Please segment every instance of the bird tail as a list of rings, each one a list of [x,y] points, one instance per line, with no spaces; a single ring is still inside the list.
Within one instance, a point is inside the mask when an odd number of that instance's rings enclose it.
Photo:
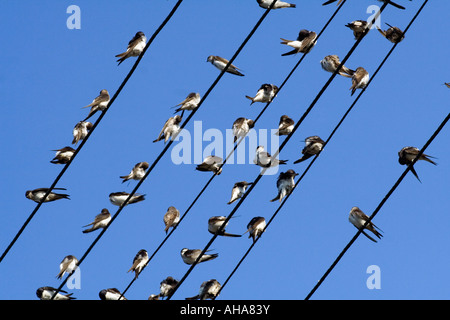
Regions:
[[[240,237],[243,235],[234,234],[226,233],[228,232],[224,232],[220,235],[224,236],[233,237]]]
[[[245,97],[250,100],[252,101],[250,105],[252,105],[254,102],[254,98],[251,97],[247,95]]]
[[[279,42],[282,44],[288,44],[286,43],[290,42],[292,41],[283,38],[279,38],[283,41]]]

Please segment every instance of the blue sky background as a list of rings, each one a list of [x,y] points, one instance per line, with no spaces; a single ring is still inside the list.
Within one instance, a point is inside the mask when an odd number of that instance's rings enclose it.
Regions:
[[[449,89],[442,84],[449,81],[447,32],[450,28],[448,1],[430,1],[396,50],[261,239],[221,293],[219,299],[303,299],[357,231],[347,220],[351,207],[358,206],[369,216],[406,168],[398,164],[397,152],[404,146],[422,147],[448,113]],[[56,278],[61,260],[69,254],[81,257],[100,231],[84,235],[81,230],[105,207],[113,214],[118,210],[108,200],[109,192],[132,191],[136,182],[122,184],[119,176],[127,174],[137,161],[153,162],[163,148],[163,142],[152,143],[178,103],[192,90],[203,95],[220,72],[205,60],[210,54],[230,58],[264,12],[255,1],[185,1],[150,47],[132,77],[56,187],[65,187],[72,198],[43,205],[0,265],[0,299],[36,300],[37,287],[61,285]],[[0,14],[4,27],[0,31],[3,41],[0,97],[3,110],[2,135],[0,242],[2,253],[37,204],[23,197],[26,190],[50,186],[63,167],[50,163],[56,149],[71,145],[73,126],[87,115],[85,107],[105,87],[112,96],[134,63],[134,57],[117,66],[115,55],[123,51],[131,37],[140,30],[150,37],[177,1],[79,1],[1,1]],[[375,244],[361,235],[311,299],[448,299],[449,273],[448,233],[449,129],[447,125],[425,152],[437,158],[438,167],[422,161],[415,166],[422,183],[409,173],[372,222],[384,230],[384,238]],[[174,165],[169,150],[139,189],[147,199],[124,209],[81,265],[81,289],[68,290],[78,299],[97,300],[99,290],[115,287],[123,291],[134,276],[128,270],[136,253],[143,248],[151,254],[165,237],[163,216],[170,205],[184,212],[211,176],[195,170],[195,164]],[[253,96],[262,83],[281,84],[301,55],[281,57],[289,48],[280,44],[280,37],[294,40],[301,28],[319,32],[337,6],[321,6],[322,1],[292,1],[298,8],[271,11],[234,63],[243,70],[245,77],[225,74],[185,129],[193,131],[194,121],[202,121],[203,129],[214,128],[225,132],[238,117],[256,118],[264,104],[250,104],[245,95]],[[159,292],[159,282],[170,275],[179,280],[188,269],[179,256],[182,248],[203,248],[212,236],[207,230],[207,219],[214,215],[228,215],[234,206],[227,204],[235,181],[254,181],[260,170],[252,163],[226,166],[126,294],[127,299],[147,299],[150,294]],[[357,19],[368,19],[367,7],[379,1],[348,1],[259,121],[256,129],[276,129],[280,116],[286,114],[297,121],[332,74],[322,70],[319,62],[325,55],[336,54],[343,58],[356,40],[345,24]],[[280,169],[302,173],[308,163],[296,164],[307,136],[318,135],[325,140],[352,102],[349,79],[337,76],[279,156],[290,161]],[[201,282],[215,277],[222,284],[252,242],[246,236],[239,238],[217,238],[211,247],[220,257],[197,266],[174,296],[177,301],[197,294]],[[227,231],[242,234],[253,216],[270,218],[279,205],[268,201],[276,195],[276,175],[263,177],[229,223]],[[362,66],[372,74],[392,45],[373,29],[345,64],[352,69]],[[386,7],[381,20],[404,29],[423,2],[398,0],[407,10]],[[81,8],[81,30],[68,30],[66,7],[74,4]],[[369,290],[366,285],[368,266],[378,265],[381,272],[381,289]]]

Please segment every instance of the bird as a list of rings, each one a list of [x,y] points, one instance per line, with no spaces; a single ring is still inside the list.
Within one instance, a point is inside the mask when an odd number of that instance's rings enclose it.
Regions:
[[[31,190],[27,190],[25,194],[26,198],[27,198],[36,202],[36,203],[40,203],[49,189],[50,188],[36,188],[38,189]],[[60,194],[52,192],[49,192],[49,193],[43,202],[50,202],[61,199],[70,199],[68,194]],[[67,190],[64,188],[53,188],[53,190]]]
[[[133,38],[129,41],[128,46],[126,51],[115,56],[115,57],[119,58],[117,61],[119,66],[124,60],[125,60],[130,57],[136,57],[140,55],[143,51],[146,45],[147,39],[145,35],[142,31],[138,31]]]
[[[183,262],[189,265],[191,265],[195,263],[195,262],[199,257],[202,251],[201,249],[191,249],[183,248],[180,253],[182,258]],[[200,258],[198,262],[198,263],[205,262],[211,260],[212,260],[218,257],[218,253],[212,254],[208,254],[204,253]]]
[[[165,226],[164,232],[167,234],[170,227],[175,228],[178,224],[180,220],[180,214],[179,210],[172,206],[170,206],[167,210],[167,211],[164,215],[163,219]]]
[[[345,26],[349,28],[353,31],[353,33],[355,40],[357,40],[363,35],[365,35],[366,29],[369,24],[367,21],[363,20],[355,20],[351,22],[346,24]],[[369,29],[368,28],[367,33],[371,30]]]
[[[221,165],[223,161],[222,157],[214,156],[210,155],[205,158],[202,163],[196,166],[196,170],[205,172],[209,171],[214,172],[216,175],[220,175],[222,171]]]
[[[174,117],[170,117],[165,123],[159,134],[158,138],[153,141],[153,142],[157,142],[163,139],[165,144],[169,139],[174,140],[178,134],[180,130],[180,124],[183,118],[179,115],[175,115]]]
[[[377,1],[383,2],[387,2],[387,3],[392,5],[397,8],[400,9],[404,10],[406,8],[389,0],[379,0]],[[329,0],[322,4],[323,5],[327,5],[336,1],[338,0]],[[343,0],[339,0],[338,4],[336,5],[339,5],[342,1]]]
[[[254,126],[254,122],[253,120],[242,117],[240,117],[234,121],[233,126],[232,124],[232,129],[234,137],[234,143],[236,142],[239,137],[245,137],[248,133]]]
[[[303,156],[299,159],[293,162],[296,164],[306,160],[315,155],[321,152],[325,143],[320,137],[316,136],[310,136],[305,139],[305,146],[302,151]]]
[[[77,268],[78,260],[75,256],[72,255],[68,255],[61,261],[60,266],[60,271],[57,276],[57,279],[61,279],[64,275],[67,272],[69,275]]]
[[[232,189],[231,198],[229,202],[226,204],[230,204],[234,202],[243,196],[248,186],[254,184],[251,182],[241,181],[235,183]]]
[[[129,174],[124,176],[120,176],[121,179],[123,179],[122,183],[123,183],[129,180],[141,180],[145,175],[146,170],[149,168],[149,163],[147,162],[138,162],[133,168]]]
[[[254,243],[258,237],[264,232],[266,227],[266,223],[265,218],[260,216],[256,216],[251,219],[247,226],[247,230],[244,234],[249,231],[249,238],[252,237]]]
[[[358,67],[355,71],[352,77],[352,85],[350,88],[351,92],[352,91],[351,95],[353,96],[353,95],[356,91],[356,89],[364,89],[367,85],[369,81],[369,73],[362,67]]]
[[[279,136],[284,135],[289,135],[293,130],[295,122],[291,118],[286,115],[282,115],[280,118],[278,129],[278,131],[274,134]]]
[[[226,59],[219,56],[209,55],[206,61],[212,63],[215,67],[222,71],[223,70],[224,70],[226,66],[229,62],[230,61]],[[231,64],[230,64],[226,71],[227,72],[236,75],[240,76],[244,76],[235,65]]]
[[[370,231],[378,238],[379,238],[380,240],[383,235],[375,229],[381,230],[370,221],[367,224],[363,229],[361,229],[369,218],[366,214],[357,207],[352,207],[349,216],[349,221],[366,236],[371,240],[375,242],[377,242],[376,240],[367,234],[364,230],[365,229]]]
[[[284,197],[291,193],[295,185],[294,178],[295,176],[300,175],[291,169],[290,169],[285,172],[281,172],[277,180],[277,185],[278,193],[276,197],[269,201],[273,202],[277,200],[281,202]]]
[[[329,55],[325,57],[319,62],[324,70],[329,72],[334,73],[341,64],[339,57],[336,55]],[[350,69],[343,65],[342,65],[338,73],[340,75],[346,77],[351,78],[355,71]]]
[[[215,279],[211,279],[203,282],[200,287],[199,294],[195,296],[188,298],[185,299],[187,300],[203,300],[212,299],[216,298],[221,288],[221,286],[219,282]]]
[[[289,8],[296,8],[296,5],[294,4],[289,3],[277,0],[272,9]],[[268,9],[273,2],[273,0],[257,0],[257,2],[261,8]]]
[[[120,292],[117,288],[111,288],[107,289],[104,289],[99,292],[99,296],[101,300],[127,300]]]
[[[271,154],[265,151],[264,147],[260,145],[260,146],[257,147],[255,157],[253,161],[255,164],[263,168],[276,167],[274,166],[282,165],[286,164],[288,160],[281,160],[274,158],[272,158]]]
[[[73,130],[73,137],[72,144],[76,145],[80,140],[84,140],[91,129],[92,129],[93,125],[91,122],[85,121],[79,121],[75,126]]]
[[[109,223],[111,220],[111,215],[107,208],[103,208],[100,214],[96,215],[93,222],[87,225],[83,226],[84,227],[93,226],[90,228],[86,229],[81,232],[85,233],[89,233],[92,232],[101,228],[105,228]]]
[[[151,294],[148,298],[148,300],[160,300],[159,297],[160,299],[160,295],[158,294]]]
[[[256,94],[255,97],[251,97],[247,95],[245,97],[251,101],[250,105],[251,105],[256,102],[266,103],[271,102],[276,95],[279,89],[276,85],[265,83],[261,85]]]
[[[144,268],[149,259],[147,251],[145,249],[141,249],[135,256],[133,260],[133,263],[131,267],[127,272],[133,271],[135,274],[135,279],[137,279],[140,273]]]
[[[67,146],[60,149],[54,150],[51,151],[56,151],[56,155],[55,156],[50,162],[54,164],[66,164],[70,161],[73,156],[76,150],[69,146]]]
[[[236,234],[232,234],[225,232],[225,228],[228,224],[228,220],[224,226],[227,217],[223,216],[213,216],[208,219],[208,231],[212,234],[216,234],[221,236],[236,237],[241,237],[241,235]]]
[[[309,53],[311,49],[315,46],[316,42],[317,35],[314,31],[310,31],[305,29],[301,29],[296,40],[288,40],[283,38],[279,38],[282,40],[281,44],[285,44],[294,48],[294,50],[282,54],[282,56],[285,56],[299,53],[300,52],[305,54]]]
[[[408,147],[403,147],[398,153],[399,158],[398,161],[401,165],[405,165],[409,166],[417,156],[418,155],[420,151],[418,148],[410,146],[406,146]],[[438,164],[429,158],[435,158],[431,156],[426,154],[422,153],[420,157],[416,161],[423,160],[424,160],[435,165],[437,165]],[[410,170],[419,181],[420,183],[421,181],[418,176],[418,175],[413,166],[412,166]]]
[[[381,35],[394,44],[399,43],[405,38],[404,33],[402,30],[397,27],[391,26],[391,25],[387,23],[385,24],[389,27],[388,29],[384,31],[378,26],[376,26],[377,30],[379,31]]]
[[[182,112],[181,116],[183,116],[185,110],[193,110],[197,108],[199,103],[200,103],[201,98],[199,93],[192,92],[188,94],[188,95],[183,101],[175,106],[176,107],[180,106],[180,107],[176,109],[175,113],[176,113],[180,111]]]
[[[131,194],[124,192],[113,192],[115,193],[110,193],[109,197],[110,201],[113,205],[121,206]],[[133,195],[127,203],[127,205],[130,204],[139,202],[145,200],[145,195],[139,194],[138,195],[137,193]]]
[[[448,83],[444,83],[445,86],[446,84],[447,88],[450,88],[450,82]]]
[[[82,108],[86,108],[91,107],[90,111],[88,115],[83,121],[85,121],[95,114],[98,110],[102,111],[106,110],[107,107],[110,101],[110,98],[109,93],[106,89],[102,89],[97,97],[88,105]]]
[[[168,277],[160,282],[160,292],[159,296],[162,298],[170,296],[175,290],[175,289],[179,282],[179,280],[177,280],[170,276],[168,276]]]
[[[73,300],[77,298],[73,297],[72,298],[73,293],[68,293],[65,291],[61,289],[59,290],[55,288],[49,286],[45,286],[37,289],[36,293],[37,297],[41,300],[51,300],[54,295],[56,296],[52,299],[55,300]]]

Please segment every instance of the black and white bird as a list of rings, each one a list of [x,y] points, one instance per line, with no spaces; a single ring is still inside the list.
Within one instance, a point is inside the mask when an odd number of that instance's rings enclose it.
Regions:
[[[221,288],[221,286],[219,282],[215,279],[210,279],[212,280],[205,281],[201,284],[199,292],[197,295],[189,298],[186,298],[186,300],[200,300],[215,299],[218,295]]]
[[[341,64],[339,57],[336,55],[329,55],[325,57],[320,61],[320,62],[323,69],[331,73],[334,73]],[[345,77],[351,78],[355,71],[350,69],[343,65],[340,67],[338,74]]]
[[[107,288],[109,289],[104,289],[99,292],[99,296],[101,300],[127,300],[121,293],[117,288]]]
[[[228,224],[228,221],[224,226],[225,220],[226,222],[227,217],[223,216],[213,216],[208,219],[208,231],[212,234],[216,234],[221,236],[234,237],[241,237],[241,235],[236,234],[232,234],[225,232],[225,229]]]
[[[84,233],[88,233],[92,232],[101,228],[105,228],[109,223],[111,220],[111,215],[107,208],[103,208],[100,214],[96,215],[93,222],[87,225],[83,226],[84,227],[93,226],[89,228],[82,231]]]
[[[129,180],[141,180],[145,175],[146,171],[149,167],[149,163],[147,162],[140,162],[136,164],[128,175],[120,176],[121,179],[123,179],[122,183],[123,183]]]
[[[364,225],[369,219],[369,217],[362,211],[357,207],[352,207],[349,216],[349,220],[357,229],[361,229],[361,232],[372,241],[377,242],[376,240],[367,234],[364,230],[368,230],[372,232],[378,239],[381,239],[382,235],[381,233],[376,230],[377,229],[381,231],[381,230],[370,221],[368,222],[366,226],[362,229]]]
[[[164,215],[163,219],[165,226],[164,230],[167,235],[169,228],[175,228],[178,224],[180,220],[180,214],[179,210],[172,206],[170,206],[167,210],[167,211]]]
[[[227,204],[230,204],[241,198],[244,194],[246,190],[249,185],[254,184],[251,182],[241,181],[235,183],[232,189],[231,198]]]
[[[138,31],[135,35],[129,42],[126,51],[122,53],[116,55],[115,57],[119,58],[117,61],[119,66],[124,60],[125,60],[129,58],[130,57],[136,57],[140,55],[143,51],[146,45],[147,39],[145,35],[142,31]]]
[[[352,77],[352,86],[350,87],[351,93],[352,97],[353,96],[357,89],[362,89],[366,88],[370,78],[369,77],[369,73],[362,67],[358,67],[355,71]]]
[[[56,151],[55,157],[50,161],[51,163],[56,164],[66,164],[70,161],[73,156],[76,150],[71,147],[67,146],[60,149],[54,150],[51,151]]]
[[[207,59],[207,63],[208,62],[212,63],[217,69],[221,70],[221,71],[225,69],[225,68],[229,62],[230,61],[226,59],[219,56],[210,55]],[[240,69],[239,68],[232,64],[230,64],[226,71],[227,72],[236,75],[241,76],[245,76],[239,71]]]
[[[73,137],[72,144],[76,145],[78,142],[85,139],[91,129],[92,129],[93,125],[91,122],[85,121],[79,121],[75,126],[72,133],[73,133]]]
[[[315,155],[321,152],[325,143],[319,136],[310,136],[305,139],[305,146],[302,150],[302,157],[294,162],[294,164],[296,164],[306,160]]]
[[[106,89],[102,89],[97,97],[88,105],[82,108],[91,108],[89,113],[88,116],[82,121],[85,121],[91,117],[98,111],[105,111],[110,101],[110,98],[109,93]]]
[[[255,164],[263,168],[265,168],[274,167],[280,165],[284,165],[286,164],[288,160],[280,160],[272,157],[270,153],[266,152],[263,146],[262,147],[261,145],[257,147],[255,157],[253,161]]]
[[[233,122],[232,128],[234,139],[234,143],[241,137],[245,137],[248,133],[254,126],[254,122],[252,119],[248,119],[243,117],[240,117]]]
[[[112,192],[114,193],[110,193],[109,197],[110,201],[113,205],[120,206],[126,201],[130,195],[129,193],[125,192]],[[145,195],[135,193],[130,199],[127,203],[127,205],[130,204],[139,202],[145,200]]]
[[[157,142],[163,140],[164,138],[164,143],[165,143],[170,139],[173,141],[176,137],[180,131],[180,124],[183,118],[179,115],[175,115],[174,117],[170,117],[165,123],[159,134],[158,138],[153,141],[153,142]]]
[[[167,277],[167,278],[160,282],[160,292],[159,296],[162,298],[170,296],[174,291],[179,282],[179,281],[170,276]]]
[[[262,235],[262,233],[265,231],[266,225],[265,217],[257,216],[253,218],[250,221],[247,226],[247,230],[244,234],[249,231],[249,238],[252,237],[254,243],[258,237]]]
[[[222,167],[221,167],[223,160],[221,157],[215,156],[210,155],[205,158],[202,163],[196,166],[196,170],[206,172],[210,171],[216,174],[216,175],[220,175],[222,171]]]
[[[31,190],[27,190],[25,194],[26,198],[32,200],[37,203],[40,203],[49,189],[50,188],[36,188],[38,189]],[[70,199],[68,194],[61,194],[50,191],[48,195],[43,202],[50,202],[61,199]],[[67,190],[64,188],[56,188],[56,187],[52,189],[55,190]]]
[[[67,293],[66,291],[57,289],[49,286],[45,286],[37,289],[36,293],[37,297],[41,300],[51,300],[54,295],[56,296],[52,299],[55,300],[73,300],[77,298],[73,297],[72,298],[73,293]]]
[[[351,22],[346,24],[345,26],[352,30],[355,40],[357,40],[362,36],[364,35],[369,24],[367,21],[363,20],[355,20]],[[367,33],[371,30],[370,29],[366,31],[368,32]]]
[[[277,200],[281,202],[283,198],[291,193],[295,185],[294,177],[298,175],[300,175],[294,171],[295,170],[290,169],[285,172],[281,172],[277,180],[277,185],[278,193],[276,197],[269,201],[273,202]]]
[[[399,43],[405,38],[404,33],[400,28],[391,25],[387,23],[386,24],[389,28],[386,30],[382,30],[380,27],[376,26],[377,29],[381,35],[394,44]]]
[[[73,271],[77,268],[78,260],[75,256],[71,255],[68,255],[62,260],[59,267],[60,269],[60,271],[57,276],[57,279],[61,279],[65,274],[65,273],[72,274]]]
[[[272,9],[289,8],[296,8],[296,5],[278,0],[277,0]],[[261,8],[268,9],[273,2],[273,0],[257,0],[257,2]]]
[[[201,249],[193,249],[183,248],[180,253],[182,258],[183,262],[189,265],[190,265],[194,264],[197,259],[199,258],[202,251]],[[205,262],[211,260],[212,260],[218,257],[218,253],[212,254],[208,254],[204,253],[200,258],[198,263]]]
[[[278,131],[274,134],[279,136],[284,135],[288,135],[293,131],[295,122],[291,118],[286,115],[282,115],[280,118],[278,129]]]
[[[261,85],[256,94],[253,98],[247,95],[245,97],[251,101],[250,105],[251,105],[256,102],[266,103],[271,102],[276,95],[279,89],[276,85],[266,83]]]
[[[398,160],[401,165],[405,165],[408,166],[412,163],[419,153],[420,151],[417,147],[408,146],[403,148],[398,152],[399,159]],[[416,162],[420,160],[423,160],[435,165],[437,165],[438,164],[429,158],[435,158],[431,156],[426,154],[422,153],[420,157],[418,158]],[[413,166],[412,166],[410,170],[419,181],[420,183],[421,181],[418,176],[418,175]]]
[[[310,31],[305,29],[301,29],[296,40],[289,40],[282,38],[280,39],[282,40],[281,44],[284,44],[294,48],[294,50],[282,54],[282,56],[286,56],[299,53],[303,53],[305,54],[309,53],[312,48],[316,45],[316,41],[317,35],[314,31]]]
[[[141,249],[135,256],[133,260],[133,263],[131,267],[127,272],[131,271],[135,273],[135,279],[137,279],[140,273],[144,268],[149,259],[147,251],[143,249]]]

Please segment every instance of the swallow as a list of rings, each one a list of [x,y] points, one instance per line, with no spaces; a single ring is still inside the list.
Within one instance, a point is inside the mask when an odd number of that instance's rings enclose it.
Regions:
[[[167,278],[160,282],[160,292],[159,296],[162,298],[170,296],[174,291],[179,282],[179,281],[170,276],[167,277]]]
[[[334,73],[341,64],[339,57],[336,55],[328,55],[321,60],[320,63],[323,69],[331,73]],[[338,73],[339,75],[350,78],[352,77],[355,71],[350,69],[343,65],[342,65]]]
[[[163,139],[165,144],[169,139],[174,140],[178,134],[180,130],[180,124],[183,118],[179,115],[175,115],[175,116],[168,119],[165,123],[162,129],[159,134],[158,138],[152,142],[157,142]]]
[[[405,165],[409,166],[413,161],[416,157],[420,151],[418,148],[409,146],[410,147],[405,147],[401,149],[398,153],[399,158],[398,160],[401,165]],[[434,158],[434,157],[424,154],[422,154],[417,160],[417,161],[422,160],[424,160],[435,165],[437,165],[438,164],[430,159],[430,158]],[[411,167],[411,171],[417,179],[421,182],[414,168],[415,167]]]
[[[234,121],[233,126],[232,124],[232,129],[234,137],[234,143],[236,142],[239,137],[245,137],[248,133],[254,126],[254,121],[250,119],[247,119],[243,117],[240,117]]]
[[[151,294],[148,299],[149,300],[161,300],[159,299],[160,297],[159,293],[158,295],[154,294]]]
[[[73,293],[69,293],[69,295],[66,291],[62,290],[59,290],[55,288],[49,286],[45,286],[37,289],[36,293],[37,297],[41,300],[51,300],[56,291],[57,292],[54,298],[54,300],[73,300],[77,298],[72,297]]]
[[[301,29],[303,30],[300,30],[299,34],[296,40],[288,40],[283,38],[279,38],[282,40],[281,44],[284,44],[290,46],[294,48],[295,49],[286,53],[282,54],[282,56],[285,56],[299,53],[300,52],[305,54],[309,53],[311,49],[315,46],[316,42],[317,34],[313,31],[309,31],[305,29]]]
[[[85,121],[79,121],[75,126],[73,130],[73,137],[72,144],[76,145],[80,140],[84,140],[91,129],[92,129],[93,125],[91,122]]]
[[[364,225],[369,219],[369,217],[357,207],[352,207],[352,208],[349,215],[349,220],[357,229],[361,229]],[[381,230],[370,221],[369,221],[365,227],[364,229],[371,231],[379,240],[383,235],[375,229]],[[377,242],[375,239],[370,236],[363,230],[361,230],[363,234],[371,240],[375,242]]]
[[[167,211],[164,215],[163,219],[165,226],[164,232],[167,234],[170,227],[175,228],[178,224],[180,220],[180,214],[179,210],[172,206],[170,206],[167,210]]]
[[[273,202],[277,200],[281,202],[284,197],[291,193],[295,185],[294,178],[295,176],[300,175],[291,169],[290,169],[285,172],[281,172],[277,180],[277,183],[278,195],[273,199],[269,201]]]
[[[289,8],[296,8],[296,5],[294,4],[289,3],[277,0],[272,9]],[[257,2],[261,8],[268,9],[273,2],[273,0],[257,0]]]
[[[254,243],[258,237],[265,231],[266,226],[266,222],[264,217],[263,217],[258,216],[251,219],[247,226],[247,230],[244,234],[249,231],[249,238],[252,237]]]
[[[191,249],[183,248],[180,253],[182,258],[183,262],[189,265],[191,265],[195,263],[195,262],[199,257],[202,251],[201,249]],[[205,254],[200,258],[198,263],[205,262],[211,260],[212,260],[218,257],[218,256],[217,252],[216,254]]]
[[[40,203],[45,195],[49,189],[47,188],[36,188],[38,189],[30,190],[26,191],[25,196],[29,199],[35,201],[36,203]],[[61,199],[70,199],[68,194],[60,194],[52,192],[50,192],[43,202],[50,202]],[[53,190],[67,190],[64,188],[53,188]]]
[[[404,33],[402,30],[397,27],[393,27],[387,23],[385,24],[389,27],[387,30],[383,31],[380,27],[376,26],[377,30],[379,31],[381,35],[391,42],[395,44],[395,43],[399,43],[405,38]]]
[[[85,233],[89,233],[93,231],[97,230],[101,228],[105,228],[109,223],[111,220],[111,215],[107,208],[102,209],[102,210],[100,214],[96,215],[93,222],[87,225],[83,226],[84,227],[92,226],[91,228],[83,230],[82,232]]]
[[[141,180],[145,175],[146,170],[149,168],[149,163],[147,162],[140,162],[136,164],[128,175],[124,176],[120,176],[121,179],[123,179],[122,183],[132,179],[135,180]]]
[[[193,297],[187,298],[185,299],[188,300],[203,300],[212,299],[216,298],[221,288],[221,286],[219,282],[215,279],[211,279],[202,283],[200,287],[199,294]]]
[[[256,150],[255,158],[254,158],[253,162],[257,165],[263,168],[265,168],[274,167],[278,165],[282,165],[286,164],[288,160],[279,160],[275,158],[272,158],[271,154],[265,151],[264,147],[262,146],[258,146]]]
[[[399,9],[405,10],[405,7],[404,7],[393,2],[389,0],[379,0],[377,1],[384,2],[388,2],[386,3],[390,4]],[[323,5],[327,5],[336,1],[338,0],[329,0],[322,4]],[[343,0],[339,0],[338,4],[336,5],[339,5],[342,1]]]
[[[187,97],[180,103],[175,106],[175,108],[179,106],[181,106],[180,107],[176,109],[175,113],[176,113],[181,111],[183,116],[185,110],[193,110],[197,108],[200,102],[201,98],[199,93],[191,92],[193,93],[189,93]]]
[[[75,256],[71,255],[69,255],[65,257],[60,264],[60,271],[57,276],[57,279],[61,279],[64,275],[66,272],[70,275],[77,267],[78,260]]]
[[[229,62],[227,59],[217,56],[210,55],[207,59],[207,62],[211,62],[214,66],[220,70],[224,70],[226,66]],[[244,74],[243,74],[238,70],[241,70],[232,64],[231,63],[226,71],[227,72],[236,75],[240,76],[244,76]]]
[[[227,217],[223,216],[213,216],[208,219],[208,231],[212,234],[216,234],[221,236],[236,237],[241,237],[241,235],[236,234],[232,234],[225,232],[225,228],[228,224],[228,222],[224,225],[224,223]],[[219,230],[222,226],[223,225],[223,228],[219,231]]]
[[[352,91],[351,95],[353,96],[353,95],[356,91],[356,89],[364,89],[367,85],[369,81],[369,74],[364,68],[360,67],[358,67],[355,71],[352,77],[352,85],[350,88],[351,92]]]
[[[231,198],[229,202],[226,204],[230,204],[234,202],[243,196],[248,186],[249,185],[254,184],[251,182],[242,181],[240,182],[236,182],[233,187],[232,189]]]
[[[215,173],[216,175],[220,175],[222,171],[221,165],[223,161],[221,157],[215,156],[210,155],[205,158],[202,163],[196,166],[196,170],[205,172],[207,171],[211,171]]]
[[[88,115],[83,121],[85,121],[95,114],[98,110],[102,111],[106,110],[110,100],[110,97],[108,92],[106,89],[102,89],[100,92],[99,96],[98,96],[88,105],[82,108],[86,108],[91,107],[90,111]]]
[[[107,289],[104,289],[99,292],[99,296],[101,300],[127,300],[120,292],[117,288],[111,288]]]
[[[117,61],[119,66],[124,60],[125,60],[130,57],[136,57],[140,55],[143,51],[146,45],[147,39],[144,33],[140,31],[138,31],[133,38],[129,41],[128,46],[126,51],[115,56],[119,58]]]
[[[54,164],[64,164],[68,163],[71,159],[75,152],[75,151],[76,150],[71,147],[67,146],[65,147],[60,149],[54,150],[51,151],[56,151],[56,155],[55,156],[50,162]]]
[[[302,151],[303,156],[299,159],[293,162],[296,164],[306,160],[315,155],[321,152],[325,143],[320,137],[316,136],[310,136],[305,139],[305,146]]]
[[[358,40],[361,36],[365,35],[366,29],[369,24],[367,21],[363,20],[356,20],[344,25],[347,27],[351,29],[355,38],[355,40]],[[371,30],[369,29],[368,28],[367,33]]]
[[[136,255],[133,260],[133,263],[131,267],[127,272],[133,271],[134,273],[135,271],[135,279],[139,278],[138,277],[138,276],[145,266],[149,259],[147,251],[143,249],[141,249]]]
[[[271,102],[276,95],[279,89],[276,85],[266,83],[261,85],[256,94],[255,97],[251,97],[247,95],[245,97],[251,101],[250,105],[251,105],[256,102],[260,102],[265,103]]]
[[[110,201],[113,205],[121,206],[131,194],[124,192],[113,192],[115,193],[110,193],[109,197]],[[126,205],[139,202],[145,200],[145,195],[138,194],[134,194],[130,199]]]
[[[279,136],[284,135],[289,135],[293,130],[295,122],[291,118],[286,115],[282,115],[280,118],[278,130],[278,131],[274,134]]]

